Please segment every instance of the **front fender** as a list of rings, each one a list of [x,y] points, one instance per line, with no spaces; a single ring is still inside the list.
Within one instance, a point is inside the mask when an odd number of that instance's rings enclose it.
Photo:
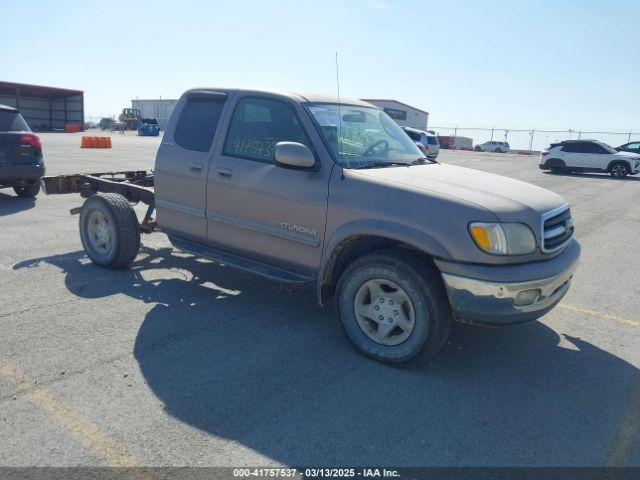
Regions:
[[[339,250],[339,246],[349,239],[358,236],[375,236],[397,241],[407,244],[433,257],[450,258],[451,254],[444,244],[429,234],[418,229],[387,220],[367,219],[357,219],[344,224],[334,231],[329,239],[325,244],[317,279],[317,292],[319,301],[322,305],[321,292],[322,286],[328,279],[332,269],[336,254]]]

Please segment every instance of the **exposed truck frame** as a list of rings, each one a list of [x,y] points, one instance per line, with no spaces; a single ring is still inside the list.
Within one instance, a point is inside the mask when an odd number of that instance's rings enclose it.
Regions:
[[[64,175],[59,176],[43,177],[42,182],[46,194],[62,194],[79,193],[84,199],[97,193],[115,193],[122,196],[132,203],[142,203],[149,206],[143,220],[140,224],[140,233],[151,233],[160,229],[152,218],[155,208],[154,179],[154,171],[136,170],[133,171],[106,172],[100,173]],[[83,207],[77,207],[70,210],[72,214],[79,214]]]

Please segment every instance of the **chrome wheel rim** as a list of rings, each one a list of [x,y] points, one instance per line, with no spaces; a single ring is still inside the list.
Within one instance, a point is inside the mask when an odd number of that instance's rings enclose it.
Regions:
[[[112,227],[107,217],[101,211],[95,211],[90,214],[88,221],[88,235],[90,243],[95,250],[100,253],[107,253],[111,248],[113,242]]]
[[[396,283],[389,280],[377,278],[367,281],[357,291],[354,301],[354,312],[360,329],[372,340],[382,345],[389,346],[397,345],[407,340],[415,328],[415,310],[407,293]]]
[[[624,166],[620,165],[617,165],[613,167],[613,173],[615,177],[622,177],[626,173],[626,169]]]

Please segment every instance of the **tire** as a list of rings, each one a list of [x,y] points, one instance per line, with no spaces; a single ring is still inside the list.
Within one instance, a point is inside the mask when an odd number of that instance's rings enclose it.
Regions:
[[[495,153],[502,153],[502,150],[500,148],[496,148],[495,151]]]
[[[618,162],[611,165],[609,171],[610,175],[614,178],[624,178],[630,173],[629,168],[627,164],[622,162]]]
[[[25,185],[15,186],[13,187],[14,191],[19,197],[26,198],[33,198],[37,196],[40,190],[40,181],[35,181]]]
[[[101,193],[90,196],[85,202],[81,211],[79,225],[81,240],[86,253],[93,263],[111,269],[123,268],[129,266],[137,256],[140,246],[140,226],[135,212],[124,196],[113,193]]]
[[[567,171],[566,165],[563,160],[557,159],[549,159],[545,164],[545,168],[548,168],[552,174],[557,174],[566,173]]]
[[[338,282],[337,291],[337,309],[340,322],[350,340],[363,354],[387,363],[403,363],[419,357],[426,360],[435,357],[444,345],[448,337],[453,317],[443,283],[435,267],[416,255],[400,250],[381,250],[361,257],[348,266]],[[357,308],[371,313],[369,317],[355,313]],[[400,328],[400,320],[407,326],[406,319],[413,328]],[[369,286],[373,282],[380,294],[376,295]],[[385,337],[381,330],[389,332]],[[377,315],[378,320],[371,319]]]
[[[481,148],[479,146],[475,146],[477,147],[474,147],[474,151],[479,152],[481,151]]]

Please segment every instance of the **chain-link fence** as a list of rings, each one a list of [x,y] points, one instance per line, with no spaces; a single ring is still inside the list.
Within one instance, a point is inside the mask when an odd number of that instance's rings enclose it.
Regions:
[[[630,130],[624,132],[602,131],[584,131],[580,129],[556,130],[536,129],[519,129],[499,127],[486,128],[478,127],[452,127],[430,126],[428,130],[433,130],[440,136],[460,136],[472,138],[474,146],[489,141],[508,141],[512,150],[533,151],[539,151],[548,147],[550,143],[572,139],[593,139],[601,141],[615,147],[633,141],[640,141],[640,132]]]
[[[640,141],[640,132],[631,130],[627,131],[589,131],[578,129],[559,130],[541,129],[536,128],[528,129],[497,127],[486,127],[430,126],[428,130],[433,130],[440,136],[460,136],[472,138],[474,146],[489,141],[508,141],[512,150],[530,151],[537,152],[546,148],[551,143],[571,139],[593,139],[601,141],[615,147],[633,141]],[[108,114],[104,115],[91,115],[85,116],[85,122],[98,126],[102,118],[110,118],[114,121],[118,121],[118,114]]]

